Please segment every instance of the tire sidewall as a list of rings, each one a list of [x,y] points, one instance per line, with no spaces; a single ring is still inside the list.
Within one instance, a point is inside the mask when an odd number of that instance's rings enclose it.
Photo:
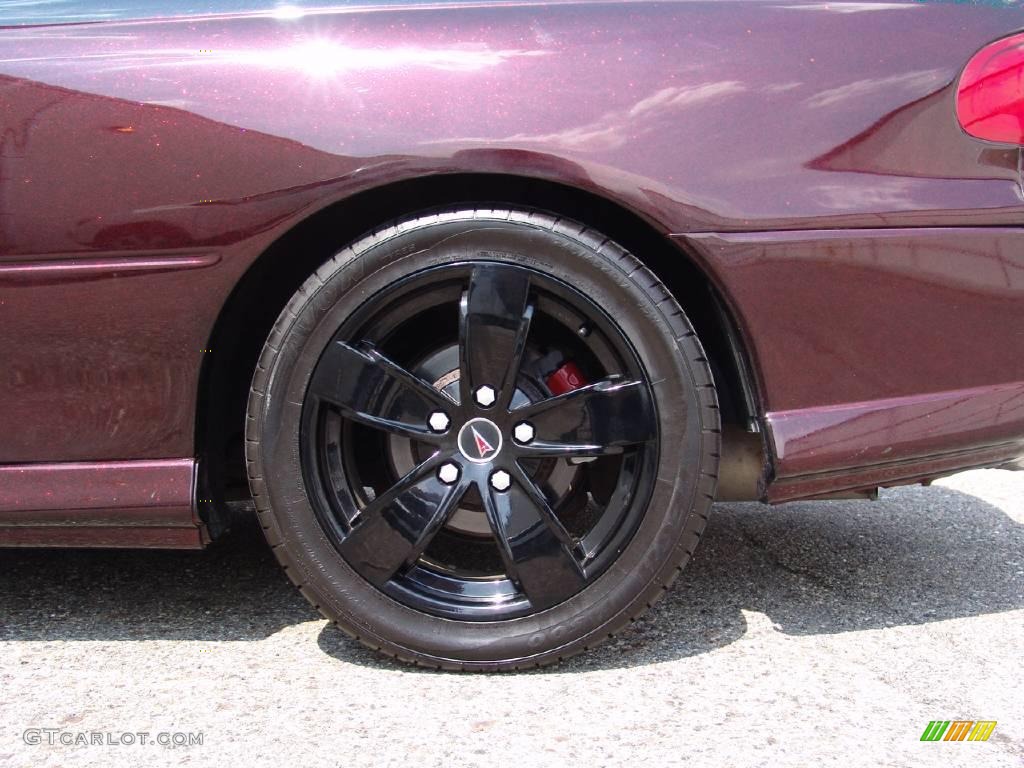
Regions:
[[[269,506],[292,568],[323,611],[370,645],[386,647],[402,657],[485,666],[497,659],[529,661],[558,654],[568,646],[602,638],[623,614],[636,615],[652,600],[649,592],[671,579],[690,537],[702,463],[700,405],[690,364],[678,347],[680,313],[674,325],[659,306],[665,288],[644,268],[632,269],[637,262],[608,255],[624,253],[606,242],[600,249],[578,238],[531,223],[449,217],[412,223],[384,238],[372,236],[339,254],[313,277],[319,283],[312,295],[285,310],[286,322],[274,355],[257,419],[259,440],[256,461],[269,497]],[[536,269],[571,285],[607,311],[634,348],[652,386],[661,429],[655,481],[648,507],[637,529],[617,560],[589,586],[559,605],[526,617],[490,622],[452,620],[421,613],[399,603],[369,584],[342,558],[319,523],[306,491],[300,456],[300,426],[306,389],[318,359],[344,321],[367,300],[405,277],[427,268],[468,260],[500,261]]]

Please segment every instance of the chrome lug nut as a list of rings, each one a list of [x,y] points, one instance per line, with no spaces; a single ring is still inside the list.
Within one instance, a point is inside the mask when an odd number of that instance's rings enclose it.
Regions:
[[[534,429],[530,423],[522,422],[515,426],[513,434],[516,441],[522,444],[526,444],[532,441],[535,435]]]
[[[511,479],[509,473],[503,470],[498,470],[493,472],[490,478],[490,482],[493,488],[498,491],[507,491],[511,484]]]
[[[477,404],[482,407],[489,407],[495,402],[496,398],[495,390],[489,386],[485,385],[478,388],[474,395]]]
[[[459,468],[453,463],[448,462],[442,465],[438,471],[438,477],[444,484],[453,484],[458,479],[459,473]]]
[[[450,419],[446,414],[440,411],[436,411],[429,416],[428,423],[432,431],[439,433],[446,431],[450,425]]]

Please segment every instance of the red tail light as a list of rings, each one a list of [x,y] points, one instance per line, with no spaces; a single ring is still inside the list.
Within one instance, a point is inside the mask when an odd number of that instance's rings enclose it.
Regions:
[[[1024,145],[1024,34],[1017,34],[988,45],[970,59],[960,80],[957,96],[957,115],[962,128],[972,136],[986,140]]]

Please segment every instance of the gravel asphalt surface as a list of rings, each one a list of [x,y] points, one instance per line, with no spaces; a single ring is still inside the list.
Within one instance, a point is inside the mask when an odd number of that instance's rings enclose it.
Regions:
[[[254,526],[244,526],[205,553],[0,550],[0,766],[489,766],[931,766],[1024,766],[1024,474],[989,470],[961,474],[934,485],[884,491],[880,502],[816,502],[769,508],[751,504],[718,504],[694,561],[657,608],[613,642],[555,668],[519,674],[473,675],[419,671],[379,659],[319,618],[279,572]],[[989,742],[919,742],[928,720],[997,720]],[[139,744],[159,739],[201,738],[201,745]]]

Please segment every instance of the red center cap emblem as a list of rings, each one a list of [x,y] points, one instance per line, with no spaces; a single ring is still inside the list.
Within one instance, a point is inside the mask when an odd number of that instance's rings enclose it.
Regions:
[[[467,422],[460,431],[458,437],[458,443],[460,451],[467,460],[477,463],[485,463],[494,458],[501,449],[502,445],[502,436],[500,431],[494,423],[484,418],[476,418]]]
[[[475,427],[471,427],[476,444],[476,448],[480,458],[485,458],[490,453],[494,452],[494,448],[480,433]]]

